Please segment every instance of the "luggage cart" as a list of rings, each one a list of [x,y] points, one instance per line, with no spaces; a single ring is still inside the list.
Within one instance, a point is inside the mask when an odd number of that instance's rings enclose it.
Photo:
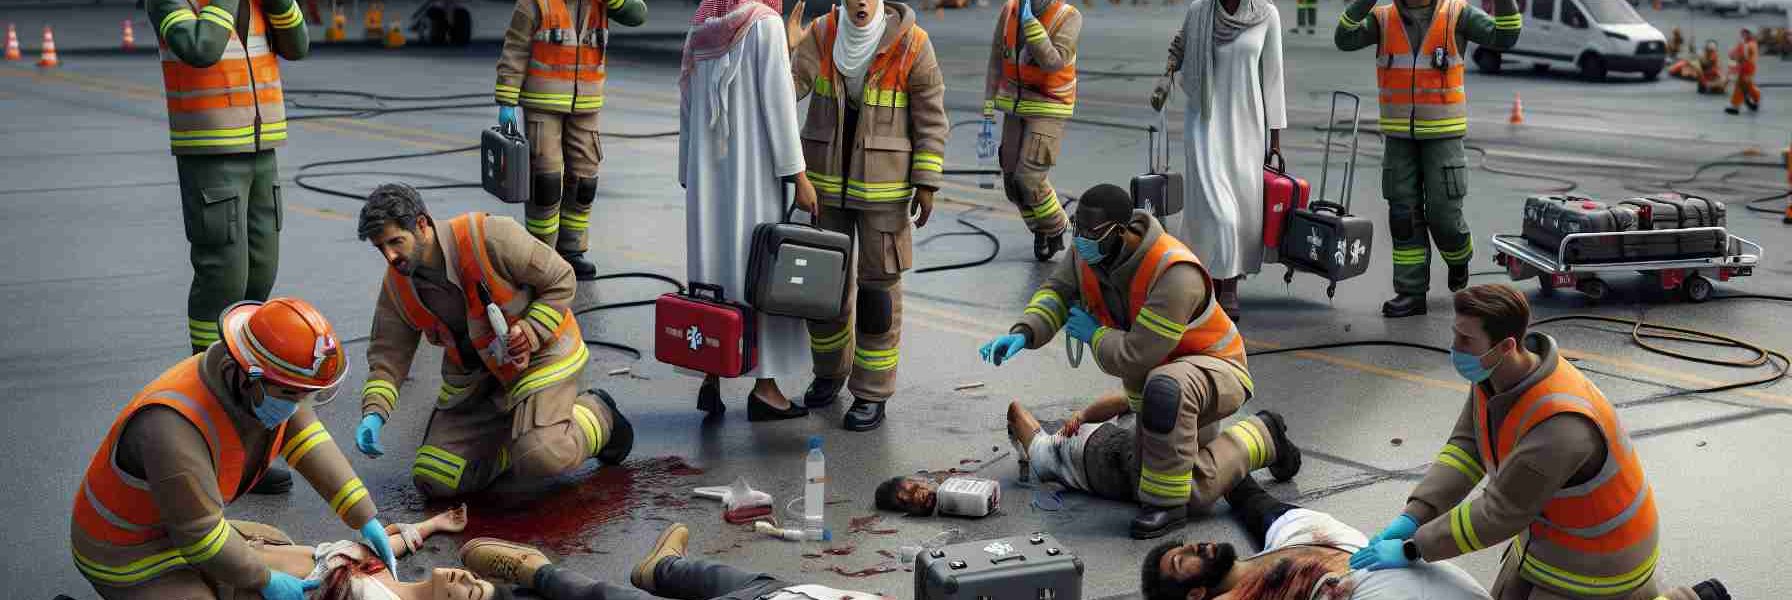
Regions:
[[[1587,263],[1571,263],[1566,257],[1569,244],[1577,239],[1617,236],[1658,234],[1662,231],[1632,231],[1568,234],[1554,252],[1532,244],[1520,235],[1496,234],[1491,238],[1495,251],[1494,261],[1505,268],[1512,280],[1516,281],[1537,277],[1544,295],[1552,295],[1557,288],[1573,287],[1597,303],[1609,295],[1610,287],[1599,274],[1620,271],[1635,271],[1656,279],[1663,290],[1677,290],[1683,299],[1696,303],[1708,301],[1713,289],[1713,280],[1726,281],[1734,277],[1750,276],[1764,253],[1762,247],[1754,242],[1729,234],[1722,227],[1686,228],[1686,231],[1717,230],[1727,236],[1726,253],[1721,256],[1640,261]]]

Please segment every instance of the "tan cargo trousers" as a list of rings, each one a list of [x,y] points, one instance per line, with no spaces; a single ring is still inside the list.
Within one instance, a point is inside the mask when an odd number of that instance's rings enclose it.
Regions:
[[[1267,426],[1255,416],[1234,423],[1221,432],[1217,424],[1235,413],[1249,397],[1234,368],[1219,358],[1196,355],[1177,359],[1150,372],[1140,396],[1128,398],[1137,417],[1137,442],[1141,465],[1138,498],[1143,505],[1165,508],[1187,505],[1192,508],[1206,508],[1219,500],[1249,473],[1274,463],[1277,449]]]
[[[563,114],[524,109],[525,133],[530,144],[531,200],[525,207],[526,227],[534,236],[563,254],[584,252],[588,249],[587,232],[596,190],[598,171],[603,157],[599,129],[599,113],[595,111],[576,114]]]
[[[848,308],[840,319],[829,321],[808,322],[814,374],[817,378],[847,379],[847,389],[858,399],[875,402],[887,401],[894,393],[897,366],[899,362],[902,318],[901,274],[912,266],[912,227],[905,210],[861,210],[829,206],[822,209],[817,224],[820,228],[856,235],[856,274],[847,284]]]
[[[1049,117],[1022,117],[1005,113],[999,157],[1006,197],[1020,211],[1029,230],[1036,234],[1055,236],[1067,229],[1068,221],[1055,191],[1047,179],[1048,170],[1055,165],[1065,124],[1065,119]]]
[[[523,480],[546,479],[576,468],[588,458],[595,456],[610,438],[614,415],[595,396],[579,392],[577,376],[538,391],[506,410],[508,402],[495,377],[485,377],[478,385],[483,388],[453,408],[437,409],[432,414],[412,468],[413,483],[430,498],[451,497],[483,489],[508,472]]]

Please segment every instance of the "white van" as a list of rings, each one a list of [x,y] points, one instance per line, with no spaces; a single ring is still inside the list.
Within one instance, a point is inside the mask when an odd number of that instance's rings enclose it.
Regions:
[[[1656,79],[1666,65],[1666,38],[1660,31],[1648,23],[1624,0],[1521,0],[1520,4],[1525,16],[1519,40],[1514,48],[1502,53],[1478,46],[1471,55],[1478,67],[1485,72],[1498,72],[1506,58],[1541,70],[1553,66],[1576,67],[1585,78],[1603,80],[1608,72],[1636,72],[1650,80]]]

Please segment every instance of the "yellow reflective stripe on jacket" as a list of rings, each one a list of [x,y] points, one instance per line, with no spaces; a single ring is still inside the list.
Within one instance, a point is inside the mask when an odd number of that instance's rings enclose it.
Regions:
[[[198,19],[197,15],[187,8],[182,8],[165,16],[158,26],[158,31],[161,36],[166,37],[168,29],[174,25],[179,23]]]
[[[1524,552],[1528,536],[1521,536],[1515,543],[1513,550],[1523,557],[1522,572],[1536,582],[1585,596],[1597,597],[1620,596],[1631,592],[1649,581],[1657,564],[1660,553],[1659,544],[1654,548],[1648,558],[1629,572],[1607,577],[1581,575],[1545,563],[1534,556]]]
[[[522,91],[518,96],[520,103],[527,107],[572,109],[601,109],[604,104],[604,97],[600,95],[579,95],[575,97],[572,93],[554,93]]]
[[[843,178],[824,174],[811,170],[806,172],[807,177],[809,178],[813,187],[820,193],[839,194],[842,189]]]
[[[1352,19],[1347,12],[1340,15],[1339,23],[1341,28],[1348,30],[1360,29],[1363,25],[1365,21]]]
[[[1380,124],[1383,131],[1404,131],[1410,129],[1413,135],[1441,134],[1463,132],[1467,130],[1467,117],[1456,117],[1434,120],[1414,120],[1402,118],[1385,117],[1380,119]]]
[[[417,457],[412,468],[412,476],[431,479],[451,489],[458,489],[459,483],[466,466],[466,460],[432,444],[419,447]]]
[[[253,144],[255,140],[256,127],[252,125],[238,128],[204,130],[170,131],[171,145],[175,147],[209,147]],[[286,122],[282,120],[262,124],[260,138],[267,141],[282,140],[286,139]]]
[[[864,182],[856,180],[848,179],[844,191],[845,197],[871,202],[888,202],[905,201],[913,196],[913,188],[907,181],[889,182]]]
[[[831,79],[827,77],[817,76],[814,80],[812,87],[813,93],[819,96],[830,98],[834,97]]]
[[[1480,481],[1485,475],[1484,470],[1477,459],[1464,450],[1452,444],[1445,444],[1436,457],[1436,461],[1451,467],[1462,473],[1472,483]]]
[[[850,330],[843,328],[842,330],[834,334],[817,338],[813,333],[810,337],[810,347],[813,352],[825,353],[837,351],[843,349],[849,341]]]
[[[1033,100],[1022,100],[1017,104],[1011,96],[1003,95],[998,95],[992,102],[995,107],[1003,111],[1023,116],[1039,116],[1062,117],[1068,118],[1074,114],[1074,103],[1070,104]]]
[[[459,396],[467,391],[468,386],[457,386],[445,382],[439,387],[437,401],[438,406],[443,407],[448,407],[450,401]]]
[[[1112,329],[1101,325],[1093,334],[1089,345],[1092,349],[1096,349],[1098,351],[1102,339],[1112,331]]]
[[[521,91],[519,87],[495,84],[495,95],[497,100],[502,103],[508,103],[513,104],[517,103]]]
[[[209,5],[200,10],[199,15],[199,19],[208,21],[230,30],[234,31],[235,27],[233,14],[216,5]]]
[[[900,108],[908,106],[908,96],[906,92],[894,90],[879,90],[867,86],[862,95],[861,103],[866,106],[896,107]]]
[[[626,0],[608,0],[607,5],[608,10],[618,10],[622,8]]]
[[[334,495],[330,501],[331,509],[341,518],[345,518],[348,511],[360,501],[368,497],[368,492],[360,478],[356,477],[345,483]]]
[[[1468,500],[1451,509],[1447,516],[1450,520],[1452,538],[1453,538],[1461,554],[1468,554],[1485,548],[1474,529],[1470,512],[1472,505],[1472,500]]]
[[[589,357],[589,351],[585,344],[579,343],[573,353],[545,366],[533,369],[521,377],[511,388],[509,393],[512,398],[519,399],[556,384],[575,379],[585,365]]]
[[[370,395],[383,398],[391,405],[396,406],[398,399],[398,389],[393,383],[382,380],[368,380],[364,385],[361,392],[362,397],[364,398]]]
[[[283,460],[290,466],[295,466],[312,450],[317,446],[333,439],[321,422],[314,422],[303,429],[296,435],[289,437],[282,453]]]
[[[1160,498],[1175,500],[1186,500],[1192,492],[1192,472],[1186,472],[1179,474],[1166,474],[1142,467],[1139,482],[1139,490],[1146,494]]]
[[[1055,331],[1061,328],[1067,317],[1067,310],[1061,296],[1051,289],[1043,289],[1033,295],[1025,312],[1036,314],[1045,320],[1050,331]]]
[[[870,371],[888,371],[894,369],[899,363],[899,348],[884,350],[872,350],[855,348],[854,355],[854,365]]]
[[[937,153],[921,151],[916,151],[912,153],[911,170],[938,172],[943,172],[943,156]]]
[[[1518,30],[1522,28],[1523,17],[1521,12],[1516,14],[1502,16],[1494,15],[1494,28],[1497,30]]]
[[[119,586],[131,585],[157,577],[171,569],[204,562],[216,556],[224,547],[231,531],[225,519],[220,518],[215,526],[197,542],[179,548],[166,550],[119,567],[103,565],[74,551],[74,556],[78,570],[94,581]]]
[[[564,317],[561,312],[546,304],[539,302],[532,302],[527,308],[528,318],[540,324],[550,332],[557,331],[564,321]]]
[[[300,25],[303,20],[303,15],[300,10],[298,3],[295,1],[290,3],[287,10],[277,15],[268,15],[269,24],[278,29],[291,29]]]
[[[1175,323],[1159,315],[1147,308],[1141,308],[1134,322],[1141,325],[1148,330],[1161,336],[1179,342],[1186,328],[1185,325]]]

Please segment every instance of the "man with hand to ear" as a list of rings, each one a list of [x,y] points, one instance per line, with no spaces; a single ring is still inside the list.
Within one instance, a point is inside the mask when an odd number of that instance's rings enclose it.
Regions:
[[[986,361],[1002,365],[1025,348],[1038,348],[1050,342],[1060,328],[1090,346],[1100,370],[1121,379],[1125,394],[1084,409],[1073,421],[1095,423],[1129,412],[1138,414],[1136,437],[1140,467],[1134,481],[1141,511],[1131,524],[1131,536],[1140,539],[1157,538],[1186,524],[1190,508],[1212,505],[1252,470],[1273,466],[1291,478],[1298,469],[1299,454],[1285,448],[1284,427],[1278,417],[1259,415],[1239,421],[1220,435],[1219,422],[1237,411],[1250,396],[1252,387],[1242,336],[1214,299],[1213,281],[1198,258],[1146,211],[1135,211],[1130,194],[1114,185],[1097,185],[1079,198],[1074,221],[1074,258],[1057,266],[1009,332],[979,349]]]
[[[1524,296],[1508,285],[1478,285],[1456,292],[1452,363],[1472,388],[1457,424],[1399,516],[1350,559],[1352,569],[1404,568],[1418,561],[1437,562],[1513,540],[1491,592],[1498,599],[1547,598],[1642,600],[1664,596],[1676,600],[1727,598],[1719,584],[1659,592],[1654,572],[1659,555],[1657,517],[1653,494],[1628,434],[1604,394],[1560,354],[1553,337],[1528,330],[1530,311]],[[1467,495],[1491,473],[1482,495],[1471,499]]]
[[[104,599],[233,598],[256,590],[267,600],[299,600],[319,582],[305,582],[270,567],[262,548],[291,541],[274,527],[226,519],[223,510],[264,476],[277,456],[306,479],[345,524],[360,531],[390,569],[397,569],[394,554],[370,493],[312,410],[311,401],[335,393],[349,367],[332,325],[311,305],[295,298],[274,298],[266,302],[246,301],[230,306],[219,319],[222,340],[168,370],[139,392],[119,416],[89,464],[74,504],[71,543],[76,567]]]

